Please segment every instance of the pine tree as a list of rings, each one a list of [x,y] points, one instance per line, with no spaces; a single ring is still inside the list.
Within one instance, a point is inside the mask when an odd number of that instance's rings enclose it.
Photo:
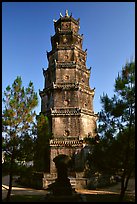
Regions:
[[[93,156],[94,161],[97,168],[106,172],[115,173],[121,171],[121,184],[120,201],[122,201],[126,190],[128,185],[128,181],[135,169],[135,62],[130,62],[125,65],[122,69],[115,81],[114,89],[115,93],[114,93],[113,97],[109,98],[107,94],[103,94],[101,98],[102,107],[103,107],[100,113],[99,121],[99,125],[98,127],[100,135],[102,135],[100,142],[95,149]]]
[[[49,138],[51,138],[51,134],[49,130],[49,121],[48,117],[41,113],[37,118],[37,138],[35,144],[35,148],[34,163],[34,167],[36,171],[42,172],[49,171]]]
[[[4,140],[3,146],[5,152],[9,154],[10,163],[9,176],[10,176],[8,193],[7,196],[7,201],[9,201],[12,188],[12,184],[14,171],[14,166],[15,162],[19,157],[19,155],[21,151],[21,138],[25,136],[25,135],[29,135],[33,134],[34,127],[35,125],[34,120],[35,114],[36,116],[34,109],[37,105],[38,104],[38,100],[37,93],[34,92],[34,87],[32,82],[30,80],[28,87],[26,88],[25,89],[22,85],[22,81],[21,77],[17,77],[14,81],[11,87],[9,84],[4,92],[3,104],[4,106],[2,116],[2,124],[3,142]]]

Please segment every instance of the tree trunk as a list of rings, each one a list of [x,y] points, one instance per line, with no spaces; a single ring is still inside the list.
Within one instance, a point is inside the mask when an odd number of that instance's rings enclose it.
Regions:
[[[11,201],[10,200],[11,192],[12,188],[13,174],[13,169],[14,157],[14,153],[12,152],[10,165],[9,176],[9,187],[6,199],[7,202]]]
[[[122,202],[125,195],[125,189],[126,191],[124,184],[124,182],[125,178],[123,178],[121,182],[121,188],[120,192],[119,201]]]
[[[120,194],[119,201],[122,202],[125,195],[126,189],[127,189],[129,180],[134,169],[134,165],[130,170],[126,178],[125,174],[125,170],[124,170],[121,183],[121,190]]]
[[[9,187],[6,199],[7,202],[11,201],[10,200],[11,193],[12,187],[13,176],[11,172],[10,174],[9,177],[10,175],[9,183]]]

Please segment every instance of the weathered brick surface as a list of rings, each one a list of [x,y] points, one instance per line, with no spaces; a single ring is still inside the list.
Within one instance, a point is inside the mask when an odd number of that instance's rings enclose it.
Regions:
[[[82,139],[83,138],[87,137],[87,135],[91,135],[89,136],[94,137],[96,134],[95,129],[96,131],[96,118],[93,116],[82,114],[82,115],[80,119],[80,125],[81,123],[80,127],[81,131],[80,130],[81,134]]]
[[[63,117],[57,116],[59,117],[53,117],[52,120],[52,130],[54,133],[54,137],[56,138],[60,137],[58,138],[65,138],[69,136],[70,137],[79,137],[80,133],[80,120],[79,116],[75,117],[77,116],[61,116]],[[68,134],[67,132],[68,130]]]
[[[54,107],[58,107],[62,108],[65,107],[63,108],[68,107],[78,107],[79,103],[78,103],[79,101],[78,96],[78,92],[76,91],[71,90],[67,91],[69,90],[65,90],[63,91],[61,90],[55,93],[54,94]]]
[[[76,82],[76,69],[74,68],[69,67],[64,69],[60,68],[56,69],[56,83],[74,83],[75,80]]]

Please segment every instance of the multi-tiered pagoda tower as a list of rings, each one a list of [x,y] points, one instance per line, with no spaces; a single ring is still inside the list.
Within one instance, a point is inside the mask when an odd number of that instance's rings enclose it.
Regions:
[[[75,20],[71,15],[69,16],[67,9],[64,17],[60,14],[59,20],[54,20],[55,35],[51,37],[52,50],[48,53],[47,51],[48,67],[45,71],[43,68],[43,73],[45,81],[45,85],[43,91],[40,91],[41,103],[41,113],[49,117],[50,131],[52,134],[52,138],[49,139],[49,156],[50,154],[49,161],[50,165],[49,171],[50,175],[56,174],[56,170],[53,160],[56,156],[60,154],[64,154],[72,156],[76,153],[80,152],[83,147],[83,139],[87,137],[95,137],[97,133],[96,132],[96,125],[97,115],[93,112],[93,107],[94,89],[91,89],[89,85],[89,81],[91,69],[87,69],[86,64],[87,50],[83,51],[82,46],[83,36],[78,33],[80,27],[79,24],[79,19]]]

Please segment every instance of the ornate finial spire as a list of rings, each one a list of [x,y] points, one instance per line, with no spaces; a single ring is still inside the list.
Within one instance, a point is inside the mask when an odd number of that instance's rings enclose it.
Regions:
[[[67,17],[69,17],[68,12],[68,10],[66,10],[65,15]]]
[[[63,16],[60,11],[60,17],[64,17]]]

